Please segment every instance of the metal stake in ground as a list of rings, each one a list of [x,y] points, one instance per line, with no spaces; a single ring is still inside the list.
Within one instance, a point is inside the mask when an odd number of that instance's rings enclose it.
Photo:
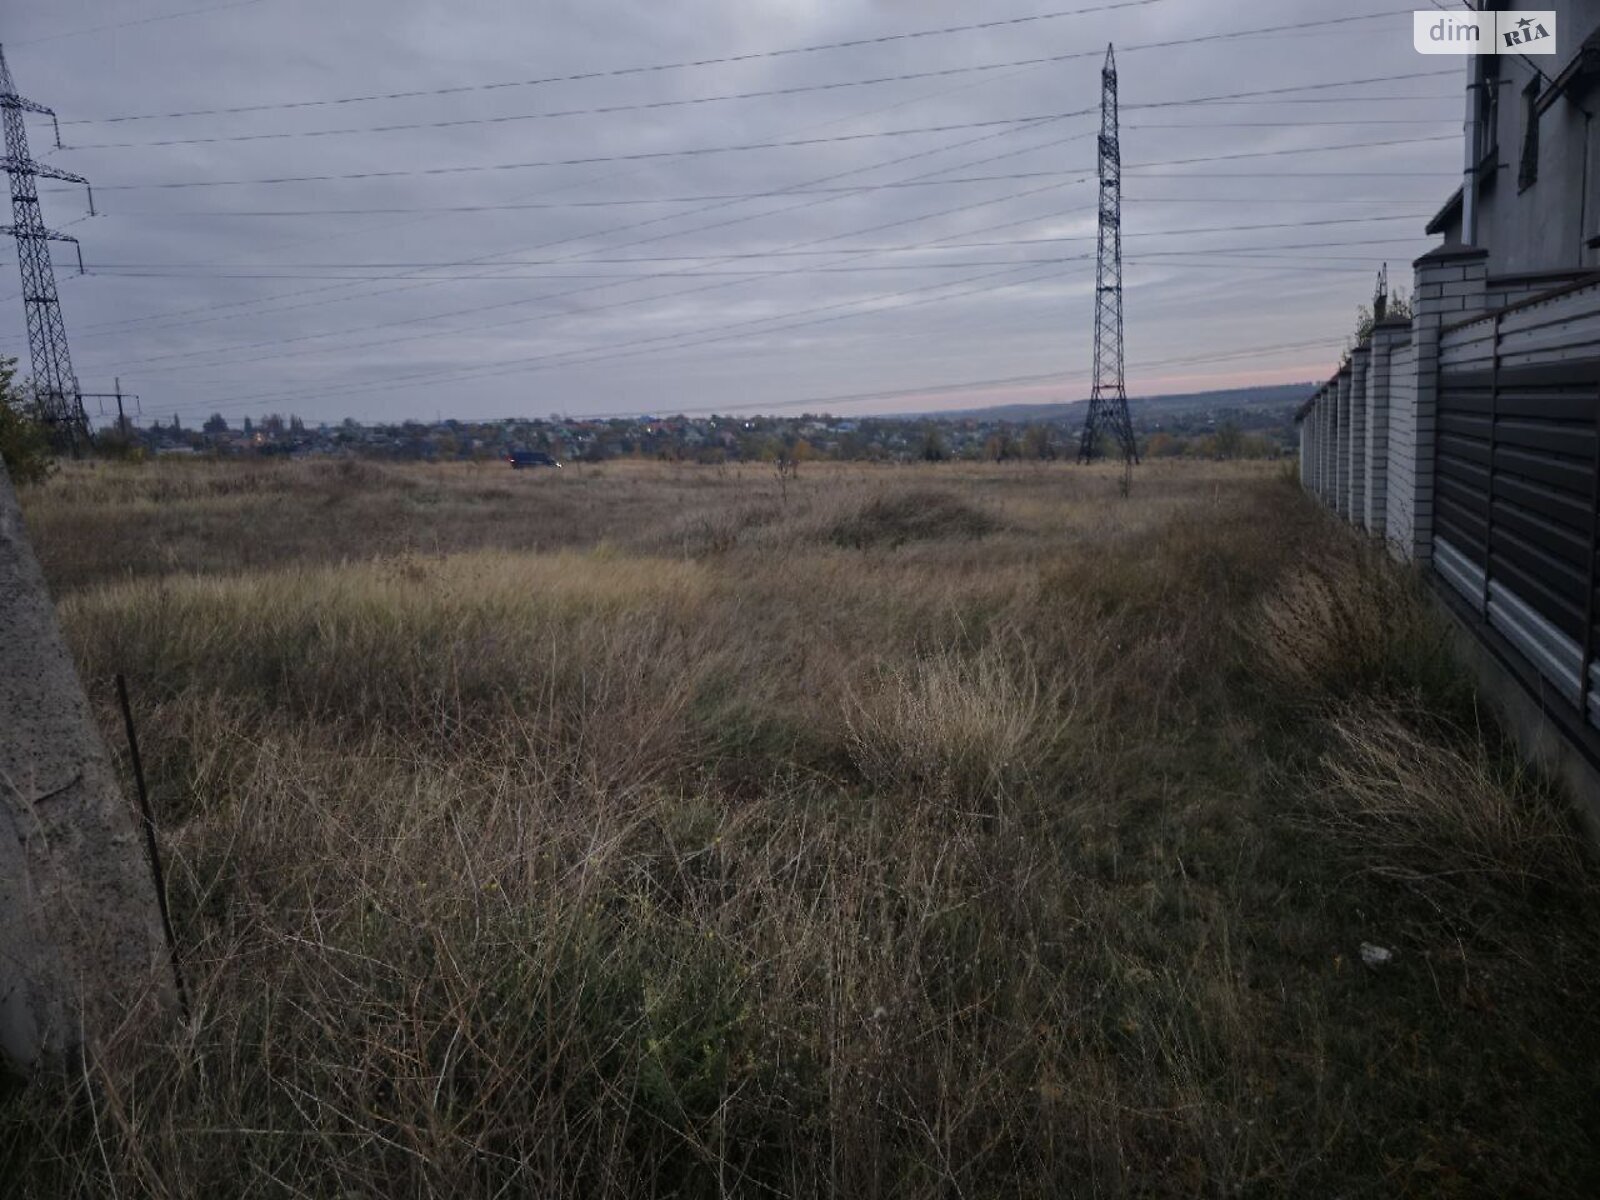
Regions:
[[[1091,462],[1098,454],[1101,434],[1107,432],[1117,439],[1126,465],[1137,464],[1138,455],[1127,404],[1124,379],[1122,267],[1120,209],[1120,154],[1118,121],[1117,76],[1112,45],[1108,48],[1102,71],[1102,123],[1098,142],[1099,182],[1096,295],[1092,394],[1080,442],[1079,463]]]

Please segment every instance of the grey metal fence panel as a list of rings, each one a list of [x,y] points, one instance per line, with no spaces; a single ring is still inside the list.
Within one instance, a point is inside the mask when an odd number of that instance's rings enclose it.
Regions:
[[[1500,633],[1563,696],[1600,725],[1596,652],[1600,645],[1600,560],[1596,536],[1600,518],[1600,285],[1589,284],[1448,328],[1442,332],[1434,468],[1435,571]]]

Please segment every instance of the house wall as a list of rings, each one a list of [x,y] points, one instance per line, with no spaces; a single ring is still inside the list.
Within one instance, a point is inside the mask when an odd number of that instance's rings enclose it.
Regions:
[[[1598,6],[1576,0],[1501,0],[1500,11],[1555,10],[1557,54],[1536,56],[1498,55],[1483,60],[1499,75],[1493,84],[1498,98],[1492,156],[1481,173],[1476,244],[1491,250],[1487,266],[1491,276],[1600,267],[1600,251],[1584,244],[1600,231],[1600,216],[1593,199],[1600,194],[1600,127],[1585,113],[1595,111],[1595,94],[1573,96],[1563,91],[1538,117],[1536,179],[1523,187],[1519,180],[1527,124],[1524,91],[1539,69],[1548,77],[1557,77],[1580,51],[1583,41],[1600,27]],[[1439,229],[1448,244],[1462,245],[1460,209]]]

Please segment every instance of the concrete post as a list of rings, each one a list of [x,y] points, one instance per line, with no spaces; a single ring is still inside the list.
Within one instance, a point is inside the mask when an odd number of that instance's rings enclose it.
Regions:
[[[1391,490],[1390,503],[1403,502],[1410,510],[1410,542],[1401,551],[1417,562],[1430,562],[1432,546],[1435,427],[1438,397],[1440,327],[1484,312],[1487,250],[1468,246],[1442,246],[1417,259],[1414,264],[1413,339],[1416,351],[1416,386],[1409,431],[1413,442],[1409,449],[1411,477],[1403,500]]]
[[[4,467],[0,466],[0,712],[0,1061],[24,1073],[61,1062],[78,1048],[93,1050],[119,1028],[137,1028],[174,1003],[174,983],[151,871],[133,811],[120,793],[114,770],[62,636],[40,569],[29,545],[16,496]]]
[[[1387,492],[1388,435],[1390,414],[1391,388],[1390,384],[1391,354],[1396,344],[1409,338],[1410,330],[1409,318],[1386,318],[1374,327],[1371,343],[1371,355],[1367,370],[1366,464],[1367,468],[1365,526],[1370,533],[1383,538],[1387,528],[1386,500]]]
[[[1365,342],[1352,349],[1350,367],[1350,432],[1348,443],[1349,477],[1348,498],[1348,517],[1353,524],[1362,525],[1365,519],[1366,495],[1365,488],[1366,466],[1366,389],[1370,352],[1370,342]]]

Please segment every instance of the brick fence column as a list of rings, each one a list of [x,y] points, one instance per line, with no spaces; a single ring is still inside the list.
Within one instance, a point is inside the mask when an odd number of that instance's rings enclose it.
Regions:
[[[1431,562],[1433,515],[1434,453],[1439,381],[1439,343],[1441,326],[1484,312],[1487,251],[1476,247],[1442,246],[1415,260],[1413,338],[1416,350],[1416,381],[1412,427],[1414,443],[1411,449],[1413,475],[1407,497],[1390,496],[1391,501],[1410,505],[1411,533],[1408,556],[1419,562]]]
[[[1351,372],[1348,363],[1340,369],[1335,379],[1336,412],[1335,479],[1334,509],[1340,516],[1348,518],[1350,514],[1350,446],[1351,412]]]
[[[1308,489],[1312,486],[1310,478],[1310,446],[1311,412],[1308,410],[1298,423],[1298,467],[1300,483],[1303,489]]]
[[[1370,342],[1364,342],[1352,349],[1350,365],[1350,431],[1347,445],[1348,469],[1348,517],[1353,524],[1364,525],[1366,509],[1366,490],[1367,402],[1366,391],[1370,352]]]
[[[1365,526],[1370,533],[1382,537],[1387,529],[1386,519],[1388,436],[1390,412],[1390,356],[1396,342],[1410,338],[1410,321],[1406,318],[1392,317],[1376,324],[1372,334],[1366,382],[1366,445]]]
[[[1338,504],[1338,485],[1339,475],[1334,452],[1339,444],[1339,386],[1338,375],[1322,385],[1322,403],[1317,407],[1322,409],[1322,503],[1331,508]]]

